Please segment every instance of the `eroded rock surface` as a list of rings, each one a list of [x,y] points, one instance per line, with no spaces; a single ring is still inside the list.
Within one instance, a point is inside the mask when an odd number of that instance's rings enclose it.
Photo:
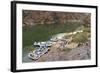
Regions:
[[[82,60],[91,59],[91,48],[90,43],[87,45],[82,46],[75,48],[71,49],[67,48],[63,48],[65,49],[61,48],[61,45],[58,43],[55,44],[51,47],[49,52],[40,57],[37,61],[39,62],[50,61],[60,61],[73,60]]]

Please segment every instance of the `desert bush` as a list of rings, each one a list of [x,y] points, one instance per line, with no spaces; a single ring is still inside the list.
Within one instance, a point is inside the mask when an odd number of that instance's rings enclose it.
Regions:
[[[89,33],[85,32],[81,32],[83,33],[78,33],[74,35],[73,36],[72,42],[81,43],[85,43],[88,39],[88,35],[87,34]]]
[[[83,32],[86,32],[90,33],[91,32],[91,28],[89,27],[85,27],[84,29],[83,27]]]
[[[63,48],[62,52],[63,51],[66,52],[70,52],[72,50],[69,48]]]

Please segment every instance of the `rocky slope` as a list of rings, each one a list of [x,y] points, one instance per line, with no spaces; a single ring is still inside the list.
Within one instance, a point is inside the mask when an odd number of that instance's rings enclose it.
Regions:
[[[75,60],[82,60],[91,59],[91,51],[90,42],[86,45],[85,45],[71,49],[67,48],[68,47],[64,48],[61,48],[61,45],[58,43],[54,44],[50,49],[50,51],[39,58],[36,62],[40,62],[51,61],[62,61]]]

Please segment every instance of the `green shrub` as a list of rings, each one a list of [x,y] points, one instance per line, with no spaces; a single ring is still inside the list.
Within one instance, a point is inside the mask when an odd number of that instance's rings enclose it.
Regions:
[[[87,32],[81,32],[83,33],[78,33],[74,35],[73,36],[72,42],[81,43],[85,43],[88,39],[88,37]]]
[[[86,29],[84,26],[83,31],[84,32],[89,32],[90,33],[91,32],[91,28],[90,27],[86,27]]]

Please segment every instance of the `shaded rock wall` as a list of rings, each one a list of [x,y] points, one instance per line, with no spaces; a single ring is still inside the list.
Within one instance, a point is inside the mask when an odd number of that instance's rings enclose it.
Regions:
[[[23,26],[28,25],[44,24],[59,24],[57,23],[62,24],[69,22],[80,22],[86,25],[89,25],[87,24],[91,25],[90,24],[91,19],[90,21],[91,14],[89,13],[84,13],[70,12],[60,12],[46,11],[39,11],[27,10],[23,10],[22,15],[23,13]]]

